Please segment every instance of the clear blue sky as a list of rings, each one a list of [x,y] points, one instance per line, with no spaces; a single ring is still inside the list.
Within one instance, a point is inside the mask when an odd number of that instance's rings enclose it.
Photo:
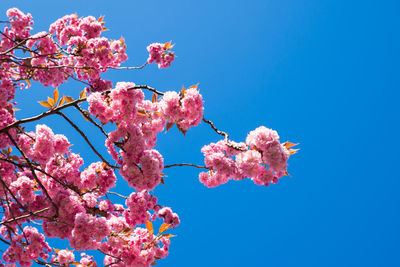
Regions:
[[[309,267],[332,266],[399,266],[400,206],[398,162],[400,125],[399,114],[400,55],[398,1],[349,1],[339,0],[277,1],[261,0],[237,1],[233,0],[169,1],[26,1],[3,2],[2,19],[8,7],[17,7],[34,15],[35,31],[48,30],[48,25],[63,15],[77,12],[79,16],[105,15],[108,37],[118,39],[121,35],[126,39],[129,59],[125,66],[141,65],[148,57],[145,48],[149,43],[173,40],[178,57],[171,68],[159,71],[153,64],[140,71],[113,71],[106,76],[114,81],[131,81],[152,86],[162,91],[179,89],[197,82],[205,100],[205,116],[214,121],[218,127],[229,132],[234,141],[243,141],[249,131],[261,125],[278,130],[281,139],[300,143],[301,152],[290,159],[289,172],[293,178],[284,178],[268,188],[257,186],[250,181],[232,182],[214,189],[208,189],[198,181],[196,169],[180,168],[167,171],[166,185],[156,189],[155,194],[163,205],[171,206],[180,216],[182,224],[172,232],[178,236],[172,240],[170,255],[158,266],[267,266],[271,267],[302,266]],[[169,164],[181,162],[202,163],[201,146],[220,139],[206,124],[189,131],[185,139],[175,129],[160,135],[158,148]],[[43,110],[35,101],[44,99],[53,90],[34,85],[30,90],[17,93],[20,105],[19,118],[39,113]],[[64,132],[74,144],[73,151],[81,153],[87,164],[97,160],[68,125],[53,119],[43,121],[52,126],[56,133]],[[81,88],[77,83],[59,87],[63,94],[77,95]],[[116,190],[128,195],[131,189],[121,186]],[[96,146],[103,150],[103,141],[98,137]],[[97,133],[89,127],[84,129]]]

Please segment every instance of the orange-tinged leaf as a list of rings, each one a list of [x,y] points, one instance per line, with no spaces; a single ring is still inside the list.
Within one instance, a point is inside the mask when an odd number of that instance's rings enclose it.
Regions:
[[[49,108],[53,107],[46,101],[38,101],[38,103],[45,107]]]
[[[13,108],[13,111],[19,111],[21,109],[15,108]]]
[[[166,132],[167,131],[172,128],[175,123],[173,122],[167,122],[166,128]]]
[[[285,174],[284,175],[291,177],[291,175],[286,171],[288,170],[285,170]]]
[[[63,96],[60,100],[59,105],[57,106],[59,106],[63,105],[65,101],[65,97]]]
[[[173,47],[171,47],[172,40],[164,44],[164,49],[167,50],[168,50]]]
[[[153,93],[152,99],[152,103],[155,103],[157,100],[157,94],[155,93]]]
[[[60,250],[61,249],[56,249],[54,248],[55,253],[58,254]]]
[[[55,103],[53,98],[48,97],[47,102],[48,103],[52,106],[50,107],[54,106]]]
[[[72,97],[68,96],[64,96],[66,102],[69,103],[73,102],[74,100]]]
[[[76,266],[80,265],[80,262],[75,261],[68,264]]]
[[[143,116],[147,116],[146,112],[143,110],[139,110],[138,109],[137,114]]]
[[[288,149],[290,155],[296,154],[299,149]]]
[[[102,31],[105,31],[110,30],[108,28],[104,27],[102,27]]]
[[[198,83],[194,85],[193,85],[188,88],[189,89],[193,88],[196,89],[198,88],[199,83]]]
[[[285,142],[283,145],[288,149],[299,144],[300,143],[295,144],[290,142]]]
[[[27,78],[26,82],[28,85],[29,88],[31,85],[30,79],[29,81]]]
[[[182,99],[184,97],[186,93],[186,88],[185,90],[184,86],[182,86],[181,95],[182,93]]]
[[[150,264],[153,266],[157,265],[157,264],[155,261]]]
[[[169,238],[174,237],[177,235],[167,234],[162,234],[161,237],[166,237]]]
[[[153,235],[154,231],[153,226],[151,222],[152,221],[147,220],[145,224],[148,231],[150,235]]]
[[[182,129],[179,125],[178,123],[177,126],[177,127],[180,132],[183,133],[184,137],[186,135],[187,129]]]
[[[164,223],[160,226],[159,230],[159,234],[163,233],[164,232],[171,227],[171,224],[168,224]]]
[[[12,153],[12,149],[9,145],[8,149],[8,153]]]
[[[160,183],[164,185],[165,185],[165,182],[162,176],[161,179]],[[161,176],[161,175],[160,174],[160,176]]]
[[[58,88],[56,88],[53,93],[53,98],[55,103],[57,103],[58,102],[59,94]]]
[[[160,173],[160,176],[162,177],[166,177],[168,176],[163,173]]]
[[[60,53],[55,56],[53,57],[59,59],[60,59],[64,57],[64,54]]]
[[[104,16],[100,16],[98,19],[98,22],[101,22],[99,23],[103,22],[104,18]]]
[[[80,93],[79,97],[80,99],[85,98],[86,98],[87,94],[86,96],[86,91],[84,88]]]

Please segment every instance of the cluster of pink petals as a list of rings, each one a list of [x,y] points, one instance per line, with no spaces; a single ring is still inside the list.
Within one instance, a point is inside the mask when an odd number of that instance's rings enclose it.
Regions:
[[[227,182],[231,179],[237,180],[241,180],[247,177],[252,179],[255,184],[268,186],[271,183],[276,183],[282,176],[286,174],[287,161],[290,155],[289,150],[279,141],[279,137],[276,131],[275,131],[262,126],[247,134],[246,143],[236,143],[228,141],[220,141],[203,147],[202,151],[205,156],[205,164],[211,171],[200,173],[199,178],[202,183],[209,187],[214,187]]]
[[[143,190],[143,191],[136,193],[132,193],[128,198],[125,203],[128,208],[123,214],[127,222],[131,227],[135,227],[137,225],[147,223],[145,222],[151,219],[150,214],[148,210],[154,209],[157,203],[157,198],[149,194],[147,191]]]
[[[160,68],[168,68],[175,58],[175,55],[170,51],[170,47],[168,43],[164,44],[158,43],[153,43],[148,46],[147,49],[149,53],[148,63],[152,63],[154,62],[159,65],[157,66]]]
[[[178,226],[180,224],[180,220],[178,214],[172,212],[171,208],[167,207],[164,207],[157,212],[157,215],[158,217],[163,219],[164,223],[169,224],[171,224],[173,228],[174,227]]]
[[[171,123],[176,123],[180,129],[185,131],[189,128],[198,125],[201,121],[203,117],[203,102],[202,97],[198,90],[194,88],[190,88],[186,90],[185,89],[185,93],[180,95],[176,92],[172,91],[166,92],[160,102],[161,111],[167,121]]]
[[[51,262],[53,263],[57,263],[67,265],[68,267],[68,264],[73,262],[75,259],[75,257],[72,251],[66,250],[60,250],[57,252],[57,256],[53,255],[52,258]]]
[[[3,260],[7,262],[13,263],[17,263],[21,266],[31,266],[33,261],[39,259],[39,258],[46,259],[50,256],[47,255],[51,252],[51,249],[45,240],[44,236],[38,232],[37,228],[26,226],[21,234],[14,236],[12,240],[10,245],[3,255]],[[21,243],[26,243],[26,245],[22,246]]]
[[[108,224],[106,219],[102,217],[96,217],[92,215],[82,212],[83,213],[78,213],[75,217],[74,227],[71,238],[69,239],[71,247],[77,250],[87,250],[98,249],[103,239],[110,234],[110,228]]]
[[[137,266],[150,266],[157,259],[165,258],[168,254],[169,250],[170,240],[166,237],[162,237],[156,241],[155,236],[149,234],[147,230],[139,227],[134,230],[132,234],[128,236],[124,235],[110,237],[106,242],[101,244],[101,250],[112,256],[106,256],[103,262],[105,266],[112,264],[112,266],[122,267]],[[122,259],[120,261],[116,258]]]

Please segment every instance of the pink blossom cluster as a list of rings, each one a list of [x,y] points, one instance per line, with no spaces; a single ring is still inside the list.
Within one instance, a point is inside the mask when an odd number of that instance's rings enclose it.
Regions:
[[[157,212],[157,217],[162,218],[165,224],[170,224],[174,227],[178,226],[180,224],[180,220],[178,214],[172,212],[171,208],[167,207],[164,207]]]
[[[15,85],[10,85],[11,78],[7,77],[11,73],[19,80],[31,80],[38,81],[44,85],[56,87],[74,75],[80,80],[87,80],[90,84],[89,91],[103,91],[112,87],[111,81],[103,80],[99,75],[111,67],[117,67],[127,59],[125,43],[123,39],[117,40],[109,40],[101,36],[103,29],[103,18],[96,19],[91,16],[80,18],[76,15],[67,15],[50,25],[49,33],[43,32],[31,35],[33,22],[31,14],[25,14],[15,7],[6,12],[11,24],[4,27],[4,33],[0,40],[0,52],[9,52],[0,57],[11,60],[16,50],[21,49],[23,53],[29,52],[30,56],[18,63],[18,72],[10,72],[3,78],[0,72],[0,78],[5,83],[0,90],[0,94],[4,94],[1,89],[7,88],[12,96]],[[5,61],[3,68],[9,68],[9,63]]]
[[[66,250],[60,250],[57,252],[57,256],[53,255],[52,258],[51,262],[53,263],[57,263],[68,266],[68,264],[73,262],[75,259],[75,257],[72,251]]]
[[[50,256],[47,255],[51,252],[51,249],[45,240],[44,236],[38,232],[37,228],[27,226],[23,228],[23,233],[14,236],[8,249],[4,252],[3,256],[3,260],[7,262],[13,263],[17,263],[21,266],[31,266],[33,261],[39,259],[39,258],[46,259]],[[22,243],[27,244],[22,247]]]
[[[247,177],[251,178],[255,184],[268,186],[271,182],[273,184],[277,182],[279,178],[286,174],[287,160],[289,159],[290,153],[283,143],[281,145],[277,132],[262,126],[247,134],[246,143],[236,143],[224,140],[203,147],[202,151],[205,156],[205,164],[211,171],[200,173],[199,178],[202,183],[209,187],[214,187],[227,182],[231,179],[237,180],[241,180]]]
[[[111,90],[111,93],[107,95],[97,92],[90,94],[88,98],[89,108],[89,112],[100,120],[103,125],[109,122],[121,123],[134,120],[137,115],[137,102],[140,102],[144,100],[144,93],[140,90],[126,90],[136,85],[134,83],[124,82],[117,82],[115,89]]]
[[[136,193],[132,193],[128,198],[125,203],[128,208],[123,214],[127,222],[131,227],[135,227],[137,225],[147,223],[145,222],[151,219],[150,214],[148,210],[154,209],[157,203],[157,198],[149,194],[147,191],[143,190],[143,191]]]
[[[86,170],[81,173],[80,177],[80,181],[81,185],[78,187],[88,190],[92,190],[96,188],[96,192],[98,192],[102,195],[105,195],[109,189],[115,186],[116,178],[113,170],[104,163],[100,162],[96,162],[91,164]]]
[[[106,219],[102,217],[96,217],[84,212],[80,212],[75,217],[74,228],[72,231],[72,235],[69,239],[71,247],[75,248],[77,250],[85,250],[98,249],[103,239],[110,234],[110,228],[108,224]]]
[[[170,240],[168,237],[163,237],[156,239],[155,235],[150,235],[146,229],[140,228],[139,227],[134,229],[132,234],[128,236],[126,235],[113,236],[108,239],[107,242],[102,243],[100,250],[114,257],[106,256],[103,262],[105,266],[112,264],[112,266],[122,267],[137,266],[150,266],[157,259],[165,258],[168,254],[169,250]],[[120,261],[116,258],[122,259]]]
[[[159,43],[155,43],[151,44],[147,47],[147,49],[149,53],[148,63],[152,63],[154,62],[159,65],[157,66],[160,68],[168,68],[175,58],[175,55],[170,50],[172,47],[169,42],[164,44]]]
[[[173,91],[166,92],[160,102],[161,111],[164,115],[166,120],[172,123],[176,123],[178,127],[184,131],[191,127],[196,126],[200,123],[203,117],[203,103],[202,97],[199,92],[195,87],[193,87],[186,90],[183,90],[180,95]]]

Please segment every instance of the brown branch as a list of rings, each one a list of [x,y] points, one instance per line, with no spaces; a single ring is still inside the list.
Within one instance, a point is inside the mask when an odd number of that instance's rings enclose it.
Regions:
[[[8,131],[6,133],[8,137],[21,154],[24,158],[27,163],[35,180],[39,185],[41,188],[43,192],[51,202],[53,206],[55,209],[55,217],[58,217],[58,208],[56,204],[53,201],[46,189],[38,178],[32,165],[32,164],[29,159],[18,145],[14,139],[12,137]]]
[[[228,141],[229,135],[225,132],[221,131],[216,128],[213,122],[204,118],[204,115],[203,117],[203,121],[211,126],[212,129],[217,133],[224,136],[226,141],[227,139]]]
[[[13,222],[18,220],[27,218],[31,216],[34,216],[42,212],[46,211],[50,209],[49,207],[43,209],[38,211],[32,212],[29,214],[24,215],[11,219],[10,219],[6,221],[0,222],[0,226],[1,225]]]
[[[142,66],[136,67],[106,67],[110,69],[123,70],[128,70],[137,69],[141,69],[145,67],[148,64],[147,60]]]
[[[71,121],[66,115],[61,112],[57,112],[55,113],[61,116],[82,136],[93,151],[100,159],[110,167],[114,169],[119,168],[116,166],[112,165],[105,159],[103,157],[94,147],[89,140],[85,134],[80,130],[78,126]]]
[[[193,164],[185,163],[181,163],[179,164],[175,164],[165,165],[164,168],[168,168],[180,166],[188,166],[204,169],[210,170],[211,169],[205,166],[201,166]]]
[[[110,192],[106,192],[110,194],[116,195],[122,198],[126,199],[129,197],[127,197],[115,192],[109,191]]]
[[[54,114],[59,111],[71,106],[75,105],[82,102],[86,101],[86,98],[81,98],[68,103],[67,103],[61,106],[55,107],[57,108],[50,109],[45,112],[38,115],[32,117],[19,120],[16,121],[1,129],[0,128],[0,133],[5,132],[6,132],[11,128],[15,127],[21,124],[27,123],[39,120],[50,115]]]
[[[88,115],[85,111],[80,108],[78,104],[74,105],[74,106],[77,110],[78,108],[78,110],[84,117],[98,128],[99,128],[102,133],[108,138],[108,135],[101,126],[90,117],[90,115]]]

